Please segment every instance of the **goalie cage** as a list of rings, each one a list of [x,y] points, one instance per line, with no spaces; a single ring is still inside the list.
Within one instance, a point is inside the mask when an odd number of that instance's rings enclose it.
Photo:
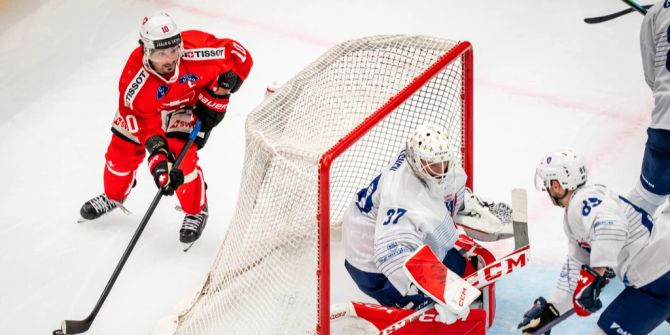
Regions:
[[[338,231],[345,210],[353,200],[356,191],[367,184],[404,146],[406,140],[417,125],[429,121],[444,125],[468,175],[468,186],[472,187],[472,127],[473,55],[470,43],[423,36],[368,36],[338,44],[294,77],[252,111],[246,121],[246,139],[245,160],[236,210],[223,243],[211,269],[198,293],[177,315],[164,318],[151,334],[329,334],[330,278],[330,230]]]

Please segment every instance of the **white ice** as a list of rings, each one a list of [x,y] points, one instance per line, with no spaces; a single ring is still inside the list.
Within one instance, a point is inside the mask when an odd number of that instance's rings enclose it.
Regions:
[[[201,160],[208,181],[211,218],[203,236],[191,251],[183,254],[177,235],[182,216],[172,209],[175,199],[163,199],[89,333],[94,334],[148,334],[160,317],[170,313],[178,300],[188,297],[209,268],[223,238],[236,202],[243,155],[243,127],[246,114],[261,101],[266,85],[274,79],[282,83],[338,42],[374,34],[422,34],[473,42],[475,54],[475,191],[496,200],[508,199],[511,188],[524,187],[529,190],[530,237],[533,244],[533,267],[498,285],[498,323],[491,334],[515,334],[514,327],[536,296],[549,294],[567,249],[561,228],[562,210],[552,207],[545,195],[532,189],[534,166],[546,151],[568,146],[585,154],[590,161],[592,182],[604,183],[625,194],[638,178],[652,98],[642,76],[638,36],[641,16],[635,13],[598,25],[586,25],[582,19],[626,8],[617,0],[525,0],[503,1],[482,0],[362,1],[157,0],[149,1],[0,0],[0,332],[7,334],[49,334],[64,319],[83,319],[91,310],[156,190],[146,168],[140,168],[138,185],[125,205],[134,212],[128,217],[118,211],[94,222],[76,224],[81,203],[102,191],[103,156],[110,137],[109,124],[116,109],[118,77],[128,55],[137,44],[137,30],[142,16],[162,10],[169,12],[183,29],[199,29],[241,41],[256,59],[251,75],[231,102],[230,111],[209,142]],[[342,291],[334,291],[334,300],[357,296],[339,264],[332,264]],[[595,323],[595,317],[573,320],[555,333],[587,333]],[[510,250],[509,242],[490,245],[498,255]],[[662,324],[653,334],[670,334],[670,325]],[[622,287],[607,287],[609,299]]]

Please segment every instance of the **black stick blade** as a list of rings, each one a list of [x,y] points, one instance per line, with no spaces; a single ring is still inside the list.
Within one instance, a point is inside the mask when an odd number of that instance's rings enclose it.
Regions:
[[[607,15],[602,16],[598,17],[585,18],[583,22],[590,24],[595,24],[605,22],[619,17],[626,14],[634,12],[636,10],[633,8],[627,8],[627,9]],[[650,8],[653,5],[645,5],[643,6],[642,6],[645,10]]]
[[[61,325],[61,329],[57,329],[53,331],[53,335],[61,335],[78,334],[86,332],[91,326],[93,320],[84,320],[80,321],[70,320],[64,320]]]

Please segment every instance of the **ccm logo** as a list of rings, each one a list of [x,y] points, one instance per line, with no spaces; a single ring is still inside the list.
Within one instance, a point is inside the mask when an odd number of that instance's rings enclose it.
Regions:
[[[340,312],[330,315],[330,319],[333,320],[337,319],[346,315],[346,312],[344,311]]]
[[[458,305],[462,307],[464,305],[464,301],[466,297],[467,293],[467,288],[463,288],[459,298]]]
[[[513,257],[507,259],[503,262],[496,264],[489,268],[487,268],[483,271],[483,275],[479,272],[477,278],[470,284],[476,287],[488,285],[489,283],[506,274],[513,272],[514,269],[518,267],[522,267],[526,265],[527,261],[526,253],[524,251]]]

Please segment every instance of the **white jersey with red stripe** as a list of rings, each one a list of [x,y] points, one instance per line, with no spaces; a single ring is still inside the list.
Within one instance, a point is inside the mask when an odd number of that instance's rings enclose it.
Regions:
[[[406,295],[409,291],[411,282],[403,270],[402,265],[409,256],[422,245],[428,244],[439,259],[443,259],[448,251],[452,249],[458,237],[458,232],[453,220],[456,209],[462,208],[467,176],[459,165],[455,168],[451,177],[453,181],[442,194],[433,194],[423,181],[418,178],[405,158],[403,150],[393,162],[365,188],[361,189],[356,195],[352,204],[345,213],[342,233],[346,260],[357,269],[367,272],[384,274],[401,294]]]
[[[670,270],[670,259],[667,255],[667,247],[670,243],[670,223],[663,222],[656,224],[651,216],[625,198],[615,193],[602,185],[589,185],[576,189],[564,216],[564,231],[569,241],[569,250],[567,260],[563,267],[557,287],[550,301],[563,313],[572,307],[572,297],[582,264],[592,267],[608,267],[613,269],[626,286],[641,287],[653,281]]]

